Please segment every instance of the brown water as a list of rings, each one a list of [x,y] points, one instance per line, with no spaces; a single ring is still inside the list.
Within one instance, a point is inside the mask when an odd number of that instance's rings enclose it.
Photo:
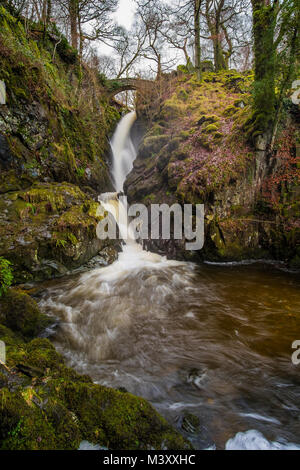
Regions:
[[[68,363],[80,372],[89,374],[95,382],[114,387],[124,387],[129,391],[150,400],[157,410],[191,439],[196,448],[216,447],[251,448],[266,448],[286,443],[300,444],[300,366],[291,364],[292,342],[300,337],[300,304],[299,275],[282,271],[270,265],[257,264],[220,266],[214,265],[197,266],[189,263],[171,262],[129,244],[114,265],[50,283],[40,302],[43,309],[60,320],[52,338],[56,346],[66,358]],[[184,418],[188,412],[200,418],[200,428],[193,429]]]

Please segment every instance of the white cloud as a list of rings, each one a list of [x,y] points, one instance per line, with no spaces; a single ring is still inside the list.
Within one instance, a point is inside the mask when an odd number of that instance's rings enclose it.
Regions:
[[[115,19],[119,25],[124,27],[129,30],[131,28],[134,16],[135,8],[134,1],[132,0],[120,0],[118,8],[114,16]]]

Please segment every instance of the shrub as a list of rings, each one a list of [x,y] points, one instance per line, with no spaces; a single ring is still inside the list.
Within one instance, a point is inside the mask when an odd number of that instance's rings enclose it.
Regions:
[[[209,124],[209,125],[205,127],[204,132],[210,134],[214,132],[218,131],[218,127],[217,126],[213,124]]]
[[[212,116],[207,116],[205,119],[206,122],[209,123],[215,123],[221,120],[220,119],[219,117],[215,115],[210,115]]]
[[[215,132],[213,136],[214,140],[221,139],[223,137],[223,133],[219,132]]]
[[[11,267],[11,263],[6,259],[2,257],[0,257],[0,297],[4,295],[5,294],[12,283],[13,279],[13,276]]]
[[[231,105],[230,105],[223,111],[223,115],[226,116],[232,116],[237,112],[237,108],[235,106]]]

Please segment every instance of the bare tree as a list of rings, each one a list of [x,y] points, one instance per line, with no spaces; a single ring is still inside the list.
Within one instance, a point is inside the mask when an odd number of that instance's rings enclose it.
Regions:
[[[153,61],[156,65],[156,77],[159,81],[163,73],[171,69],[177,61],[176,58],[170,58],[168,54],[164,54],[165,44],[166,46],[165,36],[165,32],[168,22],[168,11],[163,4],[155,0],[137,0],[138,9],[136,13],[138,21],[143,25],[146,39],[146,43],[143,49],[143,57],[148,60]]]
[[[213,45],[213,51],[215,70],[227,69],[229,64],[229,60],[233,53],[234,49],[234,40],[238,41],[238,35],[236,34],[240,26],[239,21],[240,16],[246,11],[249,10],[250,2],[247,0],[205,0],[205,8],[204,15],[209,35]],[[245,29],[243,31],[243,35],[247,35]]]
[[[120,29],[119,37],[115,40],[114,47],[117,53],[117,57],[118,69],[116,75],[118,79],[125,74],[128,74],[134,65],[139,61],[146,49],[147,33],[145,26],[142,22],[135,21],[129,34],[125,29]]]
[[[58,14],[61,21],[67,20],[67,25],[70,36],[72,46],[79,51],[81,56],[82,56],[84,40],[90,41],[99,40],[104,42],[108,40],[111,40],[117,36],[118,30],[115,25],[112,18],[112,14],[116,9],[118,4],[118,0],[55,0],[59,6]]]
[[[201,14],[201,9],[203,4],[203,0],[187,0],[183,3],[179,0],[178,1],[173,8],[174,19],[173,26],[171,26],[175,33],[169,40],[173,46],[182,50],[185,56],[188,65],[190,62],[189,54],[187,53],[187,49],[190,45],[190,38],[192,38],[194,60],[194,64],[198,80],[200,81],[202,77],[201,62],[201,45],[200,41],[201,37],[201,28],[200,24]],[[176,32],[179,35],[176,37]]]

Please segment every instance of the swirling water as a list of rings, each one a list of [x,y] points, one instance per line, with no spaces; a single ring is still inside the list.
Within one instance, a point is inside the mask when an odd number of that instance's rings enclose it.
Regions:
[[[90,374],[96,382],[114,387],[125,387],[128,391],[146,398],[168,419],[180,428],[186,412],[200,417],[200,431],[189,436],[198,448],[214,445],[221,449],[237,433],[254,429],[262,433],[268,440],[300,443],[300,382],[299,367],[292,364],[292,342],[300,337],[300,308],[299,279],[297,275],[280,271],[268,265],[258,264],[235,266],[201,266],[165,260],[150,253],[135,260],[136,253],[130,252],[131,247],[127,247],[117,262],[110,266],[60,280],[52,281],[44,293],[40,303],[43,309],[61,320],[52,340],[64,355],[68,363],[80,372]]]

